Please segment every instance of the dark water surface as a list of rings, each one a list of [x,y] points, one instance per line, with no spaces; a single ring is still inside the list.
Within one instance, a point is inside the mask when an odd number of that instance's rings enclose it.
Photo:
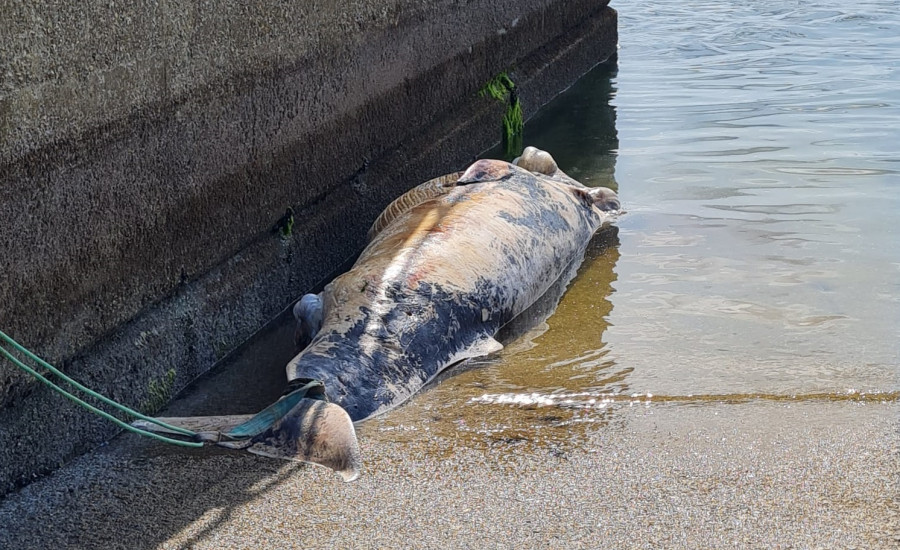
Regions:
[[[587,184],[617,187],[629,213],[620,220],[618,234],[599,239],[548,325],[509,345],[499,358],[445,380],[401,409],[374,422],[376,431],[454,430],[508,442],[532,438],[536,430],[552,439],[567,438],[574,423],[604,424],[617,407],[670,402],[699,405],[709,402],[828,400],[896,401],[900,348],[900,16],[892,2],[702,2],[618,0],[620,45],[618,72],[599,66],[527,123],[525,143],[551,151],[565,171]]]

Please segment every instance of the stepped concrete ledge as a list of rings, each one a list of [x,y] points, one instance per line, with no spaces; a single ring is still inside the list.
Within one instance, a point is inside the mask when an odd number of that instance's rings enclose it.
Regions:
[[[476,93],[492,77],[507,70],[518,86],[526,117],[596,64],[616,56],[616,14],[604,0],[376,0],[247,3],[227,0],[188,4],[147,2],[108,4],[12,1],[0,13],[0,286],[0,329],[88,386],[133,407],[151,412],[359,252],[369,224],[392,198],[425,179],[460,168],[499,139],[503,104]],[[0,362],[0,496],[110,438],[118,428],[57,396],[6,362]],[[292,233],[284,237],[277,228],[289,207],[295,213]]]

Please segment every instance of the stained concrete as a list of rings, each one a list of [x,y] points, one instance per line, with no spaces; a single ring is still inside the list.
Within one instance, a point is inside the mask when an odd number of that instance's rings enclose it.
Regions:
[[[109,8],[11,1],[0,15],[0,217],[0,328],[92,387],[135,407],[152,408],[160,394],[178,390],[355,254],[369,224],[392,197],[424,179],[459,168],[497,139],[503,106],[474,92],[495,73],[512,69],[527,115],[616,49],[615,13],[602,1],[396,2],[265,4],[255,9],[234,1],[190,4],[149,3]],[[113,435],[114,427],[75,408],[4,363],[0,365],[0,495]],[[297,212],[293,234],[285,239],[273,230],[288,206]],[[171,368],[176,376],[170,388],[163,384]]]

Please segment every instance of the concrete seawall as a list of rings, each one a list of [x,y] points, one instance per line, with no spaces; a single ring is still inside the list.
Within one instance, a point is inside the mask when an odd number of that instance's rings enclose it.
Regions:
[[[475,94],[484,82],[506,69],[518,84],[527,116],[591,67],[616,53],[616,17],[605,1],[555,0],[432,2],[409,0],[246,5],[222,0],[188,6],[151,2],[113,8],[12,2],[0,15],[0,266],[0,328],[91,387],[132,406],[151,411],[356,253],[373,218],[393,197],[422,180],[460,167],[498,139],[503,105]],[[0,494],[112,436],[115,427],[72,406],[3,362],[0,366]],[[290,206],[297,220],[289,237],[272,230]]]

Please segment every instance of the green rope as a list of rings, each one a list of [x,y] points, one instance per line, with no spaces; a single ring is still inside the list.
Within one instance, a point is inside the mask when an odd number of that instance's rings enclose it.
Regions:
[[[91,411],[129,431],[165,442],[188,447],[202,447],[204,443],[183,441],[170,438],[134,427],[107,413],[93,406],[58,386],[11,354],[8,350],[0,346],[0,353],[15,365],[65,397]],[[84,386],[66,375],[28,350],[0,330],[0,338],[17,350],[63,380],[89,395],[125,413],[183,435],[190,437],[197,436],[193,431],[183,428],[171,425],[140,413],[116,402]]]
[[[282,418],[299,403],[301,399],[308,398],[326,400],[324,393],[324,384],[317,380],[311,380],[301,387],[285,396],[254,416],[249,420],[233,428],[224,435],[232,439],[248,439],[258,435],[268,429],[276,422]],[[310,394],[311,390],[314,394]]]

